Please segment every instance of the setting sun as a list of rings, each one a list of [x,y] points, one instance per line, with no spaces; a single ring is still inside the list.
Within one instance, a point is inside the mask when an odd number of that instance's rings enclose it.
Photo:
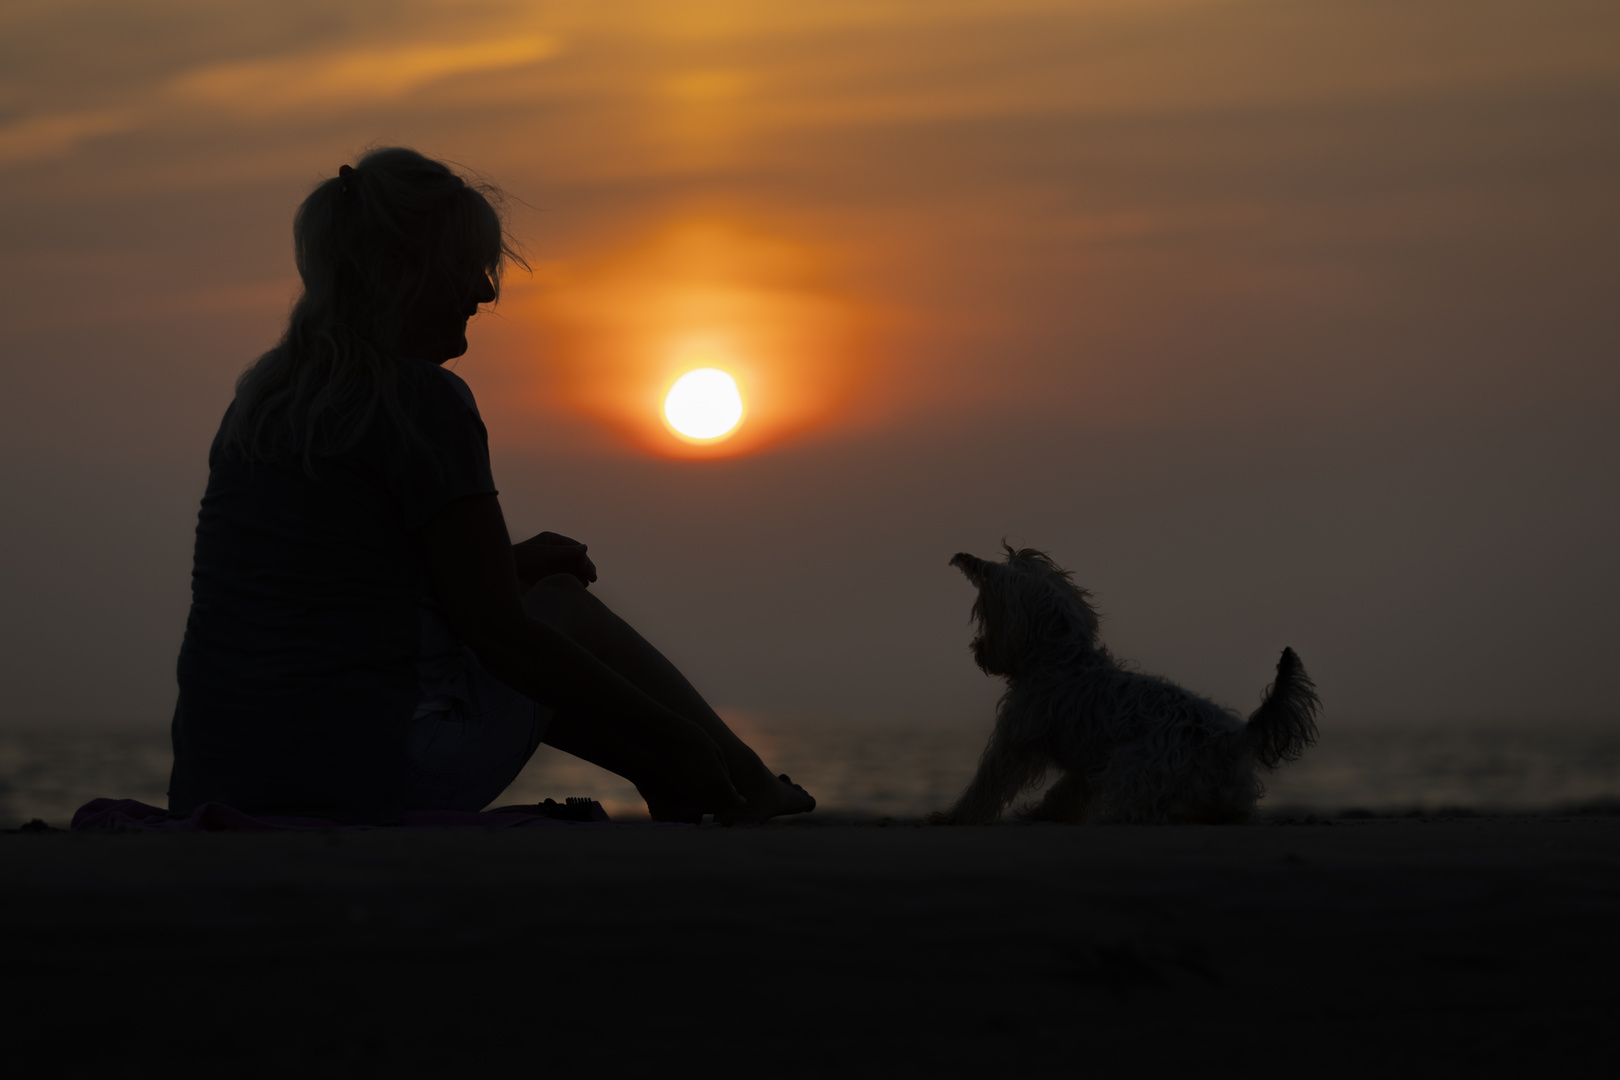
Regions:
[[[664,415],[671,428],[681,437],[694,441],[714,441],[730,435],[740,423],[744,411],[742,398],[736,381],[730,374],[715,368],[700,368],[686,372],[673,384],[664,402]]]

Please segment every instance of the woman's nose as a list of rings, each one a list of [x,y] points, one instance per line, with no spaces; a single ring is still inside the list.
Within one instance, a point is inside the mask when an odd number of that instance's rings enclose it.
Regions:
[[[492,303],[496,297],[494,286],[487,273],[480,272],[475,279],[473,297],[478,304]]]

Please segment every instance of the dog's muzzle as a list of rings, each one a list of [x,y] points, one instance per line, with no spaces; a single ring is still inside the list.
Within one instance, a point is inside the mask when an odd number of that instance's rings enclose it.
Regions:
[[[949,564],[961,570],[973,583],[978,584],[982,575],[981,566],[982,560],[968,553],[962,552],[952,557]]]

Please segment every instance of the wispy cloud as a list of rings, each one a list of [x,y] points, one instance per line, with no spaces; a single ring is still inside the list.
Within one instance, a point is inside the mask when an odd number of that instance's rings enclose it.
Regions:
[[[543,35],[515,35],[468,42],[308,51],[262,59],[209,65],[186,71],[120,107],[27,116],[0,126],[0,167],[66,156],[80,144],[95,137],[157,126],[178,109],[202,107],[249,120],[301,113],[340,113],[391,103],[439,81],[456,76],[515,69],[548,59],[559,51],[557,39]]]
[[[80,141],[96,136],[119,132],[140,126],[142,115],[135,109],[104,109],[28,117],[0,127],[0,166],[52,158],[68,152]]]
[[[445,45],[411,44],[386,48],[356,49],[295,55],[215,65],[185,73],[168,84],[167,93],[174,98],[253,115],[316,109],[338,111],[396,100],[431,83],[453,76],[521,67],[555,55],[558,43],[552,37],[533,35]]]

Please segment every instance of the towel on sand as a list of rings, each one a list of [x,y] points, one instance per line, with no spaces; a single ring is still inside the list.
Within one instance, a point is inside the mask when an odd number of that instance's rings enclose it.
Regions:
[[[185,816],[172,817],[167,810],[131,799],[96,798],[85,804],[73,815],[71,831],[128,830],[174,832],[218,831],[289,831],[470,828],[483,829],[577,827],[610,823],[609,817],[598,801],[571,798],[563,805],[548,799],[544,804],[507,806],[481,812],[441,811],[405,812],[401,826],[354,824],[319,817],[284,815],[250,815],[220,803],[204,803]]]

